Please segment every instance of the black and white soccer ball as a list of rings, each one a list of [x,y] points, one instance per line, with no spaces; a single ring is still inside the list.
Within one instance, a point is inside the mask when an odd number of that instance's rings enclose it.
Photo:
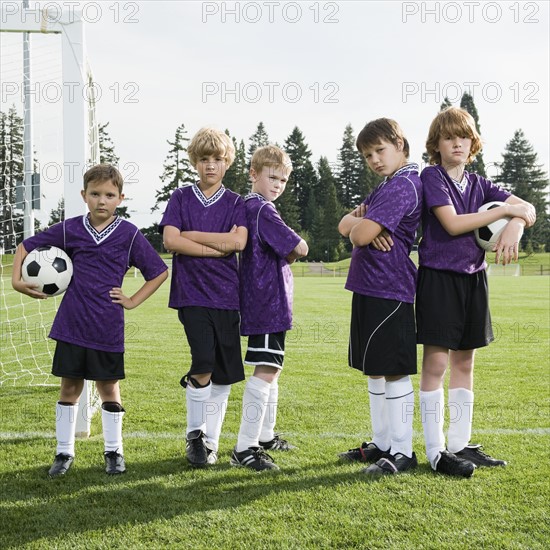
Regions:
[[[474,230],[476,241],[479,246],[486,251],[492,251],[502,232],[511,219],[509,216],[498,220],[478,229]],[[492,201],[481,206],[478,210],[478,212],[482,212],[504,205],[504,202],[496,201]]]
[[[71,280],[73,272],[73,266],[71,260],[64,250],[53,246],[43,246],[35,249],[26,256],[22,268],[22,277],[24,281],[38,285],[38,290],[50,296],[56,296],[62,294],[67,288]]]

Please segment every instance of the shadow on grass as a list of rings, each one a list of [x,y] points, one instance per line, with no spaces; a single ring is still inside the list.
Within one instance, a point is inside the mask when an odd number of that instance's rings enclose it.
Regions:
[[[233,468],[226,461],[205,469],[190,469],[182,456],[157,461],[133,462],[128,465],[128,473],[120,476],[106,476],[100,463],[96,466],[78,467],[78,459],[65,478],[50,479],[47,475],[48,465],[16,469],[0,476],[0,487],[3,496],[9,494],[11,498],[2,498],[2,521],[10,530],[3,530],[0,537],[0,548],[12,548],[31,543],[40,539],[63,537],[128,525],[147,524],[159,519],[168,520],[183,515],[211,511],[236,509],[241,506],[250,506],[254,501],[284,492],[307,492],[336,485],[372,481],[361,473],[356,464],[354,470],[344,465],[336,472],[338,465],[333,462],[322,462],[323,457],[302,467],[288,467],[275,472],[256,473],[242,468]]]

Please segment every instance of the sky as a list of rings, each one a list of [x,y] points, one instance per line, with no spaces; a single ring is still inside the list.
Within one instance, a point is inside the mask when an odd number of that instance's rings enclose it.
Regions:
[[[208,2],[168,1],[30,2],[30,7],[72,10],[78,4],[86,24],[86,43],[88,58],[100,95],[96,105],[97,119],[108,126],[127,184],[125,191],[133,223],[143,228],[160,219],[160,212],[150,213],[169,147],[178,126],[184,124],[190,138],[202,126],[215,126],[246,142],[262,120],[272,141],[282,144],[296,125],[302,130],[315,164],[322,155],[335,164],[346,124],[351,124],[356,135],[367,121],[384,116],[398,120],[411,144],[411,161],[420,162],[429,125],[445,96],[458,106],[462,92],[472,93],[479,115],[488,176],[495,177],[506,145],[520,127],[533,146],[546,173],[549,166],[549,2],[442,2],[360,1],[337,2],[309,1]],[[37,114],[36,146],[44,166],[48,161],[47,149],[61,136],[59,114],[51,111],[62,103],[45,84],[61,74],[59,55],[44,40],[50,38],[33,34],[33,46],[38,56],[34,70],[37,112],[41,106],[46,115]],[[21,100],[5,83],[16,82],[21,37],[0,32],[2,51],[2,111]],[[43,211],[37,216],[46,222],[61,193],[52,173],[43,179]],[[2,2],[10,5],[19,9],[20,2]]]

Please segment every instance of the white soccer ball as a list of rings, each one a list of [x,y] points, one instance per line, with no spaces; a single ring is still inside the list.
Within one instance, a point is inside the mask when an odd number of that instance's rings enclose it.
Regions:
[[[71,260],[64,250],[53,246],[43,246],[35,249],[27,255],[23,263],[22,270],[22,277],[24,281],[38,285],[38,290],[50,296],[56,296],[62,294],[67,288],[71,280],[73,272],[73,266]]]
[[[509,216],[498,220],[478,229],[474,230],[476,240],[478,245],[483,249],[490,252],[492,251],[494,246],[498,240],[503,230],[511,219]],[[495,201],[484,204],[479,208],[478,212],[482,212],[504,205],[504,202],[496,201]]]

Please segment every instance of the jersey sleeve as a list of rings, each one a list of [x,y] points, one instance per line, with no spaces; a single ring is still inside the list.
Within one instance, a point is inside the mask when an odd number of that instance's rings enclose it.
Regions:
[[[135,267],[139,269],[146,281],[154,279],[168,269],[168,267],[149,242],[137,228],[129,252],[129,259],[128,263],[129,267]]]
[[[373,199],[368,209],[364,219],[369,219],[379,224],[391,232],[394,232],[402,219],[406,216],[412,214],[418,206],[419,199],[417,191],[412,181],[405,177],[398,177],[392,181],[390,180],[379,192]]]
[[[258,214],[258,222],[257,229],[260,241],[265,245],[269,246],[279,257],[286,258],[296,247],[301,240],[300,236],[295,233],[292,229],[285,224],[275,207],[270,203],[266,203],[261,209]]]
[[[183,196],[182,189],[180,188],[173,192],[169,200],[159,226],[159,232],[162,233],[165,226],[172,226],[177,228],[181,231],[185,229],[183,222]]]
[[[26,251],[30,252],[35,249],[42,246],[55,246],[64,250],[66,249],[65,234],[65,222],[59,222],[44,231],[26,239],[22,243]]]
[[[241,196],[237,196],[234,209],[232,223],[238,227],[247,227],[247,221],[245,201]]]
[[[505,202],[504,201],[511,196],[511,193],[503,189],[503,188],[489,180],[480,176],[478,176],[481,185],[483,189],[484,197],[484,202],[499,201]]]
[[[428,167],[421,173],[421,178],[423,190],[424,204],[429,209],[440,206],[454,205],[451,197],[444,177],[436,167]]]

